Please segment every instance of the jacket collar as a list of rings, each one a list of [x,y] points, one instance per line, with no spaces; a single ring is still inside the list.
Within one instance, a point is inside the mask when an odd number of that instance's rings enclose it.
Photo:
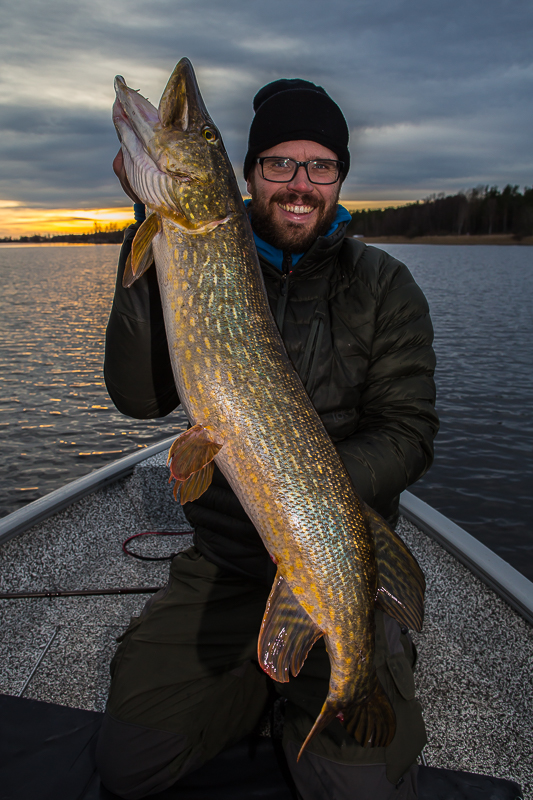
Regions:
[[[306,253],[292,254],[292,261],[293,267],[300,264],[303,259],[307,266],[309,254],[320,251],[320,261],[324,259],[325,252],[339,240],[340,243],[344,237],[346,228],[348,223],[351,219],[351,215],[343,206],[338,204],[335,218],[330,228],[325,235],[317,238],[311,247]],[[282,269],[284,255],[283,251],[270,245],[262,239],[254,232],[253,234],[258,253],[262,261],[264,261],[280,270]],[[245,200],[245,206],[249,208],[251,200]]]

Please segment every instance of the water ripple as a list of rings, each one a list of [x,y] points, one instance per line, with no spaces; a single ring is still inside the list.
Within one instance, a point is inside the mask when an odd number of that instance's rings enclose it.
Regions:
[[[413,487],[412,491],[459,524],[533,580],[533,537],[530,529],[533,516],[533,318],[532,311],[533,281],[533,247],[390,245],[385,249],[407,264],[428,298],[435,330],[435,348],[438,360],[436,378],[441,429],[437,439],[435,463],[429,473]]]
[[[533,247],[511,247],[390,245],[385,249],[407,263],[428,298],[436,332],[438,407],[442,422],[433,469],[411,489],[485,543],[533,580],[533,539],[529,528],[533,513],[533,350],[532,345]],[[87,247],[0,248],[0,273],[3,291],[0,300],[0,442],[2,449],[0,508],[3,515],[120,456],[184,428],[184,417],[178,413],[159,421],[134,421],[118,413],[109,399],[102,378],[104,332],[113,294],[118,245]]]
[[[175,414],[165,419],[142,422],[124,417],[114,407],[106,391],[102,375],[104,338],[114,287],[118,245],[92,247],[0,248],[0,273],[3,290],[0,302],[0,337],[2,355],[0,365],[0,442],[3,454],[1,467],[0,510],[4,515],[64,484],[134,450],[183,429],[183,414]]]

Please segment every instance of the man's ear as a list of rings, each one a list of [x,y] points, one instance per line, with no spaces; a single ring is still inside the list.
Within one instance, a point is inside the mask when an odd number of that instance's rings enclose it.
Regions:
[[[251,197],[253,196],[255,185],[256,170],[257,166],[256,163],[250,167],[246,181],[247,190]]]

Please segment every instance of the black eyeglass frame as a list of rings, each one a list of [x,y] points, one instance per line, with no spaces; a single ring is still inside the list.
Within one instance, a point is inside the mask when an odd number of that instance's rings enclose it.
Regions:
[[[255,162],[261,166],[261,172],[263,179],[269,182],[282,183],[288,183],[294,179],[300,167],[304,167],[309,181],[315,185],[332,185],[338,182],[342,174],[343,167],[345,162],[339,160],[329,159],[314,159],[301,162],[289,157],[265,156],[267,157],[256,157]],[[271,178],[267,178],[264,174],[264,161],[272,158],[292,162],[295,166],[294,172],[290,178],[279,180],[275,180]],[[336,179],[332,181],[322,182],[314,181],[309,174],[308,165],[317,162],[325,162],[337,165],[338,171]]]

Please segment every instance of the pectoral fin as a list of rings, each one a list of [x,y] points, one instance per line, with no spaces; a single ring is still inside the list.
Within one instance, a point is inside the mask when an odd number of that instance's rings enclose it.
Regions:
[[[170,481],[175,480],[174,495],[175,499],[180,490],[180,504],[194,500],[201,496],[210,485],[213,475],[214,468],[213,459],[223,445],[216,433],[201,425],[197,424],[176,438],[170,449],[167,462],[171,471]]]
[[[374,537],[376,560],[378,575],[378,587],[376,599],[376,606],[397,620],[400,624],[417,631],[421,630],[423,621],[425,582],[424,576],[416,560],[400,537],[396,534],[379,514],[369,507],[365,505],[365,517]]]
[[[151,213],[138,229],[132,244],[132,248],[127,260],[122,282],[124,288],[128,288],[153,264],[152,240],[159,231],[161,226],[158,213]]]
[[[183,505],[196,499],[204,493],[211,483],[214,471],[214,462],[212,461],[201,469],[193,474],[187,479],[180,484],[176,482],[174,488],[174,494],[176,498],[178,488],[180,488],[180,503]]]
[[[294,677],[298,674],[313,644],[322,636],[322,632],[298,602],[285,580],[278,571],[274,584],[269,596],[258,640],[258,654],[259,664],[270,677],[279,682],[288,682],[290,672]]]

